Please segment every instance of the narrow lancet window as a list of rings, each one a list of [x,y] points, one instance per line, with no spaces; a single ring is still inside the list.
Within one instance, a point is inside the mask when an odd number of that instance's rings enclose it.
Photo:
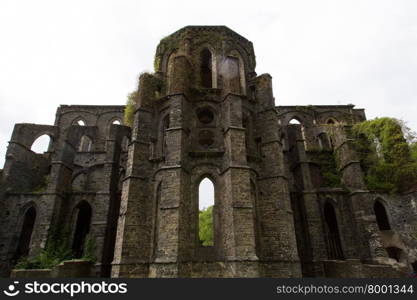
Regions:
[[[17,260],[21,257],[27,256],[29,253],[30,247],[30,243],[34,226],[36,217],[36,211],[34,207],[30,207],[25,214],[21,231],[18,244],[14,259]]]
[[[92,212],[91,206],[87,202],[83,201],[77,206],[77,217],[72,247],[74,255],[77,259],[83,255],[85,247],[87,241],[87,236],[90,230],[90,227]]]
[[[327,227],[327,235],[328,251],[329,259],[343,259],[343,253],[340,238],[337,219],[335,211],[333,205],[327,202],[324,207],[324,214],[325,220]]]
[[[376,218],[377,223],[379,230],[391,230],[391,228],[386,211],[384,206],[378,201],[376,201],[374,205],[374,211]]]
[[[205,47],[200,54],[200,60],[201,62],[200,69],[201,85],[206,88],[212,88],[212,55],[210,51],[206,48]]]
[[[205,178],[200,182],[198,196],[199,220],[199,241],[202,246],[214,246],[214,223],[213,219],[214,199],[214,186],[212,180]]]

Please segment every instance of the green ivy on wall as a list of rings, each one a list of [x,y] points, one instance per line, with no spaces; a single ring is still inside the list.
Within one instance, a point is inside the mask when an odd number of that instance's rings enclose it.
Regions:
[[[369,190],[378,192],[389,193],[404,192],[416,186],[417,178],[417,159],[416,146],[415,142],[411,144],[404,138],[405,134],[410,135],[410,132],[403,132],[404,126],[402,126],[402,122],[393,118],[384,117],[366,121],[356,124],[352,127],[353,142],[360,159],[361,166],[365,174],[365,181]]]

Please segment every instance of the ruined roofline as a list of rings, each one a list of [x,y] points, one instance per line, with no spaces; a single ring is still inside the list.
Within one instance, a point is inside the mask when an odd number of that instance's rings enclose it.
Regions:
[[[345,105],[299,105],[281,106],[276,106],[276,109],[284,108],[295,108],[293,109],[302,108],[348,108],[356,110],[365,110],[362,108],[353,108],[356,106],[353,104],[349,104]]]
[[[123,108],[124,109],[126,105],[81,105],[75,104],[77,105],[60,105],[59,108],[112,108],[119,109]]]
[[[178,36],[184,33],[191,31],[197,32],[200,31],[208,31],[221,32],[230,34],[239,39],[242,40],[247,43],[251,43],[250,41],[241,35],[234,31],[228,27],[223,25],[189,25],[182,28],[167,36],[167,37],[171,37]]]

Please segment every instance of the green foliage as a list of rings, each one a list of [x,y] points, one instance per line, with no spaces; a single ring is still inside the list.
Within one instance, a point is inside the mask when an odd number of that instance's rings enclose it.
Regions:
[[[45,248],[37,255],[31,258],[25,257],[21,258],[16,265],[15,268],[20,269],[49,269],[54,267],[66,260],[70,260],[75,258],[70,245],[70,235],[69,231],[66,227],[64,230],[57,230],[53,231],[50,238],[49,238]],[[96,262],[95,250],[96,246],[94,237],[89,233],[86,238],[84,254],[81,258],[92,262]]]
[[[318,151],[309,151],[310,154],[313,160],[320,166],[321,184],[322,187],[341,187],[341,175],[337,168],[335,156],[333,151],[323,150]]]
[[[73,258],[72,250],[69,244],[69,231],[65,229],[61,232],[57,231],[53,232],[44,249],[37,255],[31,258],[24,257],[16,264],[15,268],[20,269],[48,269],[53,267],[65,260],[68,260]]]
[[[416,146],[412,144],[411,147],[404,137],[404,127],[402,122],[392,118],[385,117],[367,121],[354,125],[352,132],[354,140],[354,145],[359,156],[360,162],[365,174],[365,181],[368,188],[373,191],[388,193],[393,193],[405,191],[411,188],[417,181],[417,171]]]
[[[136,104],[137,91],[130,93],[127,97],[127,101],[126,106],[124,112],[124,119],[123,123],[127,126],[131,127],[133,126],[134,116]]]
[[[213,246],[213,206],[210,206],[205,209],[199,212],[199,237],[200,241],[203,246]]]
[[[413,161],[417,161],[417,142],[415,142],[410,145],[410,154],[411,158]]]
[[[86,238],[85,247],[84,253],[83,254],[82,259],[87,260],[92,262],[96,262],[96,258],[97,259],[95,255],[96,245],[94,237],[90,234],[88,234]]]

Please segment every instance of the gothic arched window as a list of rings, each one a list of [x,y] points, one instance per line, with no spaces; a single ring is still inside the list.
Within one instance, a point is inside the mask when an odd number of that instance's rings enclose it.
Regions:
[[[324,213],[325,221],[327,229],[327,235],[328,251],[329,259],[343,259],[343,255],[339,232],[337,219],[335,211],[333,205],[326,201],[324,208]]]
[[[73,239],[72,249],[75,256],[78,258],[82,256],[84,252],[87,236],[90,230],[90,226],[92,214],[92,210],[90,205],[86,201],[82,201],[76,206],[77,214],[75,228]]]
[[[212,55],[210,51],[206,48],[205,48],[201,51],[200,56],[200,75],[201,85],[206,88],[212,88],[213,86],[212,81]]]
[[[391,230],[391,228],[386,211],[384,206],[378,201],[376,201],[374,205],[374,211],[379,230]]]
[[[214,220],[213,211],[215,203],[214,199],[215,195],[214,184],[208,177],[204,177],[200,182],[198,189],[198,198],[199,220],[199,241],[202,246],[214,246]]]
[[[40,136],[32,143],[31,150],[32,151],[36,153],[41,154],[48,151],[52,141],[49,135],[45,134]]]
[[[29,253],[30,247],[30,243],[34,226],[34,225],[36,218],[36,209],[32,206],[25,213],[22,227],[16,252],[15,255],[15,260],[17,260],[21,257],[27,256]]]
[[[92,149],[92,139],[85,135],[83,136],[82,136],[79,144],[78,151],[81,152],[90,152]]]

